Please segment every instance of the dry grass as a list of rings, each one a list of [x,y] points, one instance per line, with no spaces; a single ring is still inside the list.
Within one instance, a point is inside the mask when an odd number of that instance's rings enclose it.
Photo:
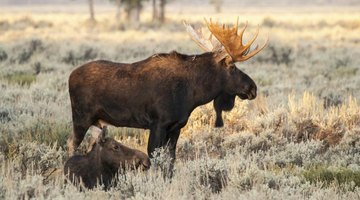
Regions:
[[[123,198],[142,199],[261,199],[358,199],[360,195],[358,180],[354,180],[348,176],[358,176],[360,169],[359,149],[360,145],[360,108],[357,102],[359,98],[360,34],[360,13],[341,9],[335,12],[250,10],[239,16],[242,21],[248,20],[250,24],[249,33],[253,32],[256,24],[262,24],[260,40],[270,33],[270,45],[252,61],[238,65],[254,79],[258,86],[260,94],[256,100],[250,102],[237,100],[234,110],[224,114],[225,128],[213,129],[215,114],[210,104],[197,108],[191,116],[188,124],[182,131],[178,145],[176,171],[171,181],[164,179],[159,170],[153,169],[148,172],[128,172],[120,176],[120,184],[107,192],[98,189],[81,192],[74,185],[64,184],[64,176],[53,168],[61,168],[66,158],[65,142],[71,130],[71,119],[67,83],[68,74],[78,65],[94,59],[107,59],[115,61],[130,62],[142,59],[155,53],[176,50],[183,53],[201,53],[185,33],[180,21],[185,19],[199,26],[204,15],[175,13],[169,16],[169,21],[163,27],[150,23],[150,14],[146,14],[139,28],[113,22],[113,15],[99,14],[95,28],[86,23],[86,14],[41,14],[26,15],[19,13],[1,13],[0,18],[0,162],[0,198],[11,199],[70,199]],[[145,151],[149,131],[111,127],[110,134],[125,144]],[[216,14],[214,18],[232,22],[238,14]]]

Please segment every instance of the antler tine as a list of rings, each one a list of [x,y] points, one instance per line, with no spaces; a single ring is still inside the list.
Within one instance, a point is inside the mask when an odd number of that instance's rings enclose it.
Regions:
[[[218,59],[222,59],[226,57],[230,58],[229,62],[239,62],[244,61],[250,58],[255,55],[267,46],[268,38],[266,42],[261,48],[257,47],[252,51],[250,51],[251,46],[257,38],[259,33],[259,26],[258,26],[255,34],[252,39],[248,41],[246,45],[243,45],[242,38],[243,40],[243,35],[248,25],[248,22],[246,22],[244,27],[238,32],[239,21],[238,17],[235,26],[229,26],[225,24],[213,23],[212,18],[208,20],[204,19],[205,23],[211,34],[206,40],[201,31],[197,31],[191,26],[184,22],[184,26],[185,25],[192,38],[203,50],[207,51],[218,52]]]
[[[237,17],[236,25],[234,27],[237,35],[238,31],[239,17]]]
[[[248,25],[248,21],[246,21],[245,25],[240,32],[239,36],[241,43],[242,41],[243,35],[245,31],[245,29],[246,29]]]
[[[269,37],[268,37],[266,41],[262,47],[260,48],[259,49],[257,44],[256,48],[253,51],[249,53],[244,56],[243,56],[238,60],[236,61],[245,61],[254,56],[258,53],[268,45]],[[249,52],[249,49],[248,50]]]
[[[259,25],[258,25],[256,33],[252,39],[244,46],[244,50],[245,49],[251,48],[250,47],[252,44],[256,39],[258,35],[259,31]]]
[[[248,54],[250,52],[250,48],[249,48],[246,50],[245,51],[243,54],[244,56]],[[256,50],[258,48],[258,44],[255,48]]]
[[[238,35],[238,25],[239,23],[237,18],[237,22],[234,26],[230,27],[224,24],[214,24],[210,19],[210,23],[207,22],[207,25],[210,31],[218,40],[223,46],[233,62],[245,61],[259,52],[265,47],[267,43],[260,48],[256,48],[251,53],[250,48],[256,39],[259,33],[259,26],[258,26],[255,34],[251,40],[245,45],[243,45],[243,35],[247,27],[248,23],[247,21],[245,25],[240,31]]]
[[[187,30],[187,31],[190,35],[192,40],[202,49],[206,52],[218,51],[221,50],[222,47],[220,42],[215,39],[212,38],[212,33],[208,39],[204,35],[201,28],[200,28],[197,30],[196,30],[190,25],[185,21],[183,21],[183,23],[185,26]],[[206,24],[207,22],[205,18]]]
[[[210,26],[208,25],[211,24],[212,24],[212,18],[209,19],[210,23],[208,22],[206,18],[204,18],[206,25]]]
[[[189,33],[191,38],[199,47],[205,51],[209,51],[210,50],[208,45],[204,42],[202,36],[200,35],[202,35],[200,31],[197,31],[190,25],[184,20],[183,23],[186,28],[187,32]]]

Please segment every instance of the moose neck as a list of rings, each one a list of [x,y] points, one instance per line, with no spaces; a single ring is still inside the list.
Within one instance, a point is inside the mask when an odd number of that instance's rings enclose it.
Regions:
[[[89,159],[92,163],[90,164],[95,168],[97,169],[101,168],[101,153],[100,155],[101,150],[101,146],[97,143],[95,143],[92,149],[88,154]]]
[[[194,90],[193,95],[194,93],[194,98],[195,106],[206,104],[215,98],[223,91],[226,72],[224,66],[222,66],[215,61],[214,53],[206,53],[194,56],[192,63],[194,72],[192,82]]]
[[[91,151],[88,155],[91,159],[90,159],[93,163],[90,164],[95,168],[98,169],[98,172],[102,172],[97,176],[107,177],[110,177],[116,173],[118,169],[114,169],[106,165],[106,163],[101,159],[103,159],[103,155],[101,155],[102,148],[100,144],[95,144],[95,145]]]

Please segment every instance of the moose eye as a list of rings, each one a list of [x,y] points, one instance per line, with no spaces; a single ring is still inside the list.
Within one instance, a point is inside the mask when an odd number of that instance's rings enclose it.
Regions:
[[[115,150],[119,150],[121,148],[117,145],[116,145],[112,148]]]

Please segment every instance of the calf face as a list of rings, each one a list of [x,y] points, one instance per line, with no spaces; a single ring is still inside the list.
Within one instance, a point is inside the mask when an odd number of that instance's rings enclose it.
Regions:
[[[142,167],[147,170],[150,166],[150,160],[146,154],[138,150],[130,148],[122,144],[111,138],[105,138],[96,143],[94,149],[96,149],[98,145],[100,149],[99,152],[99,156],[101,160],[102,165],[109,167],[118,169],[121,168],[125,170],[127,168],[135,168]]]
[[[97,141],[92,146],[91,151],[84,155],[76,155],[69,158],[65,163],[64,172],[72,183],[78,183],[81,179],[85,187],[90,189],[94,187],[99,183],[104,185],[106,190],[114,182],[113,179],[121,168],[123,170],[130,169],[135,169],[140,167],[147,170],[150,166],[150,161],[147,155],[142,152],[125,146],[111,138],[105,138],[106,127],[104,128]]]

